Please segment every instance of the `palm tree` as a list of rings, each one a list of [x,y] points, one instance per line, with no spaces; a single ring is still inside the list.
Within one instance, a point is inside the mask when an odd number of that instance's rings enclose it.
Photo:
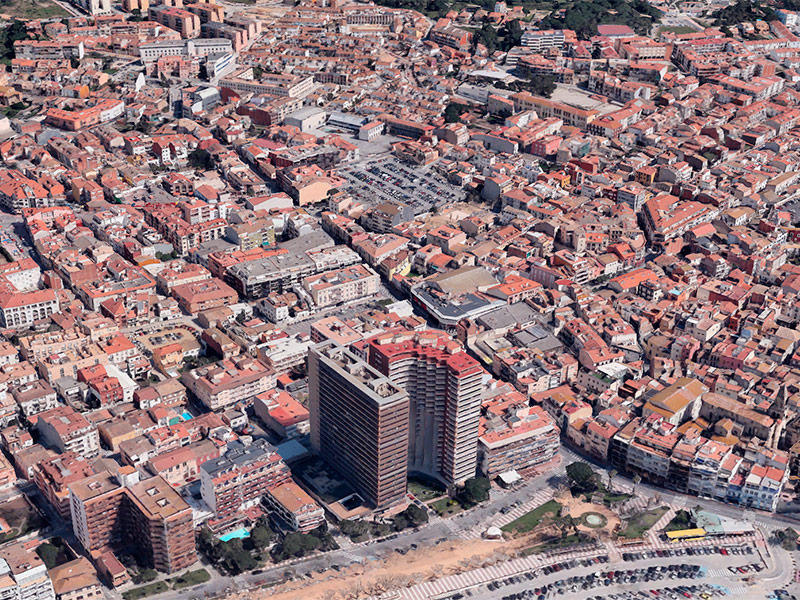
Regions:
[[[637,474],[632,478],[633,484],[632,495],[636,496],[635,495],[636,491],[636,487],[640,482],[641,484],[641,476]]]
[[[618,474],[618,470],[613,469],[608,472],[608,486],[609,492],[613,491],[612,485],[612,481],[614,477]]]

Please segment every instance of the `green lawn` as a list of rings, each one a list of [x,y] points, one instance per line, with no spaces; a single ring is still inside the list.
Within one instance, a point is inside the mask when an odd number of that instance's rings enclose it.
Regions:
[[[666,26],[662,27],[658,30],[659,35],[663,33],[670,33],[681,34],[692,33],[697,30],[687,26]]]
[[[122,596],[124,600],[136,600],[167,591],[169,589],[167,584],[163,581],[159,581],[154,583],[139,587],[123,592]]]
[[[204,583],[210,580],[211,576],[205,569],[200,569],[188,572],[176,579],[172,589],[176,590]]]
[[[685,530],[695,528],[696,524],[690,512],[684,510],[680,510],[676,514],[674,518],[670,521],[664,529],[665,532]]]
[[[437,487],[430,483],[417,478],[411,477],[408,480],[408,491],[411,493],[421,501],[426,502],[433,499],[441,497],[447,491],[439,487]]]
[[[461,504],[456,500],[448,498],[443,498],[440,500],[433,502],[430,506],[436,513],[443,517],[448,517],[454,515],[463,510]]]
[[[562,506],[556,500],[552,500],[545,503],[506,525],[502,527],[502,530],[507,532],[524,533],[532,530],[539,525],[546,515],[550,515],[553,519],[559,516]]]
[[[665,505],[657,508],[642,512],[635,515],[628,521],[624,529],[617,536],[629,539],[633,539],[641,537],[647,531],[669,510]]]

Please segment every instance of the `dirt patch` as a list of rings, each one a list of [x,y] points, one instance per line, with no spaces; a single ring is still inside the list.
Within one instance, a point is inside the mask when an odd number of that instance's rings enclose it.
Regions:
[[[393,589],[402,588],[422,582],[460,573],[514,557],[531,543],[533,536],[524,536],[512,540],[490,541],[486,540],[446,541],[431,547],[421,548],[403,555],[391,551],[363,565],[356,564],[338,572],[331,570],[321,574],[314,574],[313,579],[298,580],[267,589],[250,591],[229,596],[230,600],[259,600],[268,598],[272,600],[345,600],[371,597]]]

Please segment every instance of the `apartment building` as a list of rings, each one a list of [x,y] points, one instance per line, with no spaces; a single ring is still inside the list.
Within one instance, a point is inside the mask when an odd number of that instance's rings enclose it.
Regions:
[[[70,484],[84,479],[95,474],[95,472],[88,461],[82,456],[74,452],[66,452],[37,463],[33,468],[33,482],[42,495],[57,512],[62,519],[69,520],[70,516],[69,489]]]
[[[231,53],[233,49],[231,40],[214,36],[201,39],[192,39],[170,40],[163,41],[159,40],[139,45],[140,58],[147,63],[156,61],[160,58],[178,56],[182,57],[203,56],[219,53]]]
[[[81,556],[76,559],[57,566],[49,570],[49,574],[57,600],[88,600],[103,597],[103,592],[95,568],[87,558]]]
[[[406,490],[409,438],[409,395],[385,376],[347,349],[331,341],[327,341],[311,348],[308,359],[309,369],[309,405],[312,447],[329,463],[352,484],[366,502],[380,508],[396,503],[404,498]]]
[[[38,380],[14,388],[12,392],[15,401],[23,414],[27,417],[55,408],[59,405],[58,397],[56,391],[46,381]]]
[[[69,486],[73,530],[81,546],[88,552],[106,548],[123,546],[127,549],[136,549],[153,568],[168,573],[183,569],[196,562],[194,528],[191,508],[162,477],[153,477],[140,482],[134,469],[128,466],[129,472],[118,475],[105,471]]]
[[[267,505],[285,523],[294,531],[306,533],[318,527],[325,522],[324,511],[307,493],[294,482],[289,482],[267,490],[264,498]]]
[[[530,30],[524,32],[521,37],[520,44],[524,47],[529,48],[533,51],[539,53],[551,48],[562,48],[568,40],[572,43],[576,40],[574,32],[567,30]]]
[[[485,372],[476,361],[465,352],[460,344],[440,331],[408,331],[379,335],[369,340],[369,364],[406,392],[409,397],[409,437],[408,468],[438,477],[448,484],[460,483],[476,475],[481,398],[481,383]]]
[[[207,461],[200,468],[200,489],[203,500],[213,511],[218,522],[228,524],[243,516],[241,511],[246,508],[257,505],[268,490],[291,481],[291,473],[274,446],[263,440],[258,440],[247,446],[239,442],[229,443],[227,452],[218,458]]]
[[[236,291],[222,281],[216,278],[178,285],[172,288],[171,293],[180,307],[186,314],[195,315],[199,312],[236,303],[239,299]]]
[[[313,77],[306,77],[288,74],[268,73],[263,73],[258,80],[254,79],[252,67],[247,67],[219,80],[221,86],[236,92],[262,94],[281,97],[298,98],[303,98],[313,91],[315,85]]]
[[[16,600],[56,600],[54,589],[45,564],[30,544],[24,541],[3,545],[0,549],[0,577],[2,581],[0,585],[0,592],[4,593],[4,597],[12,598]]]
[[[82,415],[69,406],[60,406],[38,414],[37,428],[45,444],[57,449],[62,453],[72,452],[87,458],[96,457],[100,451],[99,435],[97,429]]]
[[[600,116],[600,112],[594,109],[587,110],[573,107],[559,102],[535,96],[527,92],[520,92],[512,95],[515,111],[528,110],[533,110],[543,119],[555,117],[563,120],[564,124],[586,129],[590,123]]]
[[[380,283],[380,276],[367,266],[359,264],[305,278],[302,283],[303,287],[311,296],[315,304],[319,308],[350,302],[377,294]]]
[[[487,419],[482,418],[478,450],[480,469],[486,476],[492,478],[511,470],[522,471],[547,462],[553,459],[560,448],[560,431],[551,417],[541,406],[528,407],[526,401],[521,404],[513,405],[499,411],[493,409]]]
[[[274,388],[276,372],[261,361],[245,356],[225,360],[182,373],[181,382],[210,410],[216,411],[228,408],[238,404],[249,405],[257,395]]]
[[[185,39],[198,37],[200,34],[201,21],[199,16],[183,9],[160,5],[149,8],[149,19],[162,24],[176,31]]]
[[[52,288],[27,292],[7,292],[0,293],[0,326],[7,328],[21,328],[30,327],[36,321],[44,319],[59,311],[59,301],[56,293]]]
[[[290,439],[305,436],[310,430],[309,411],[304,405],[284,390],[272,390],[258,396],[253,405],[255,414],[268,428],[276,433],[283,439]]]

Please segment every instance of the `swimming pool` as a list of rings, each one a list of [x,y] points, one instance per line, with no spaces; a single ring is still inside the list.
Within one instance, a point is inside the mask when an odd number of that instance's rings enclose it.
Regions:
[[[243,527],[227,533],[219,537],[220,541],[227,542],[234,539],[242,539],[250,537],[250,533],[247,529]]]
[[[184,421],[187,421],[192,419],[193,418],[192,414],[187,411],[184,411],[182,415],[181,415]]]

